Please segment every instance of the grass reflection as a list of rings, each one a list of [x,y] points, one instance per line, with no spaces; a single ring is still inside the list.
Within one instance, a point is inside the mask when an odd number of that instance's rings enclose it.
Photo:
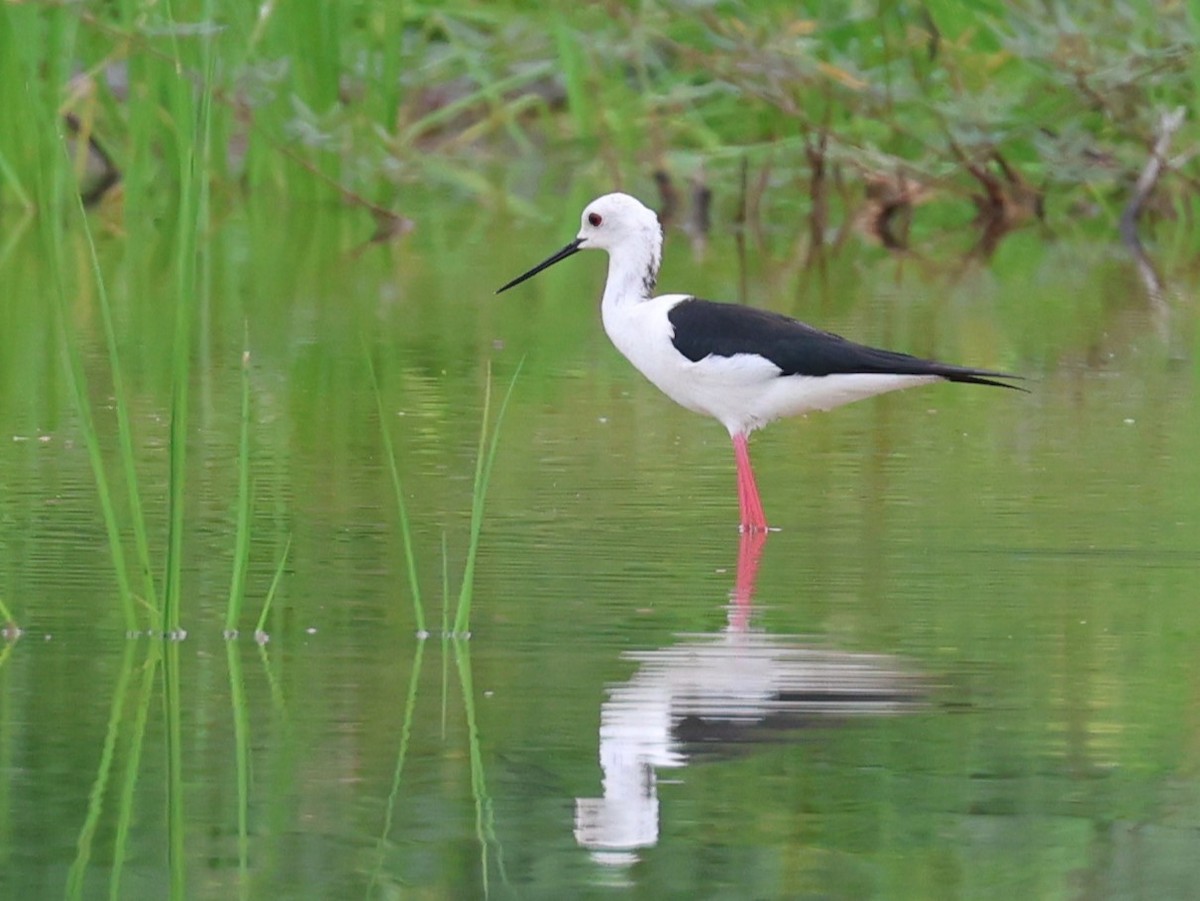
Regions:
[[[246,696],[238,643],[226,640],[226,657],[234,731],[235,774],[237,790],[237,822],[238,898],[249,898],[249,844],[248,817],[250,798],[250,735],[249,712]]]
[[[135,790],[141,766],[141,755],[154,684],[162,656],[161,645],[151,643],[141,665],[142,679],[137,694],[132,699],[133,719],[123,743],[122,735],[139,646],[136,642],[126,642],[111,699],[109,716],[96,773],[89,793],[87,813],[76,842],[76,855],[68,871],[65,894],[69,900],[89,897],[85,880],[97,832],[103,820],[105,798],[118,747],[126,743],[127,759],[122,781],[115,827],[109,890],[110,899],[122,898],[121,879],[128,848]]]
[[[184,773],[182,747],[180,665],[181,641],[168,641],[163,644],[163,687],[162,696],[165,727],[167,834],[169,884],[172,899],[186,898],[186,823],[184,813]]]
[[[112,869],[110,876],[110,899],[121,899],[121,880],[125,862],[129,852],[130,838],[134,812],[135,792],[141,767],[150,708],[162,653],[161,645],[151,642],[142,669],[142,678],[134,708],[135,714],[124,775],[116,823]]]
[[[408,689],[406,695],[399,743],[397,749],[390,790],[387,799],[385,819],[377,844],[378,854],[367,891],[367,898],[371,896],[379,882],[383,872],[401,786],[402,776],[408,753],[413,726],[417,691],[425,647],[424,641],[417,641],[412,663]]]
[[[459,677],[468,731],[468,742],[472,795],[475,807],[475,830],[480,850],[480,876],[483,895],[488,898],[490,888],[489,867],[491,859],[494,854],[502,883],[508,885],[508,879],[504,863],[503,850],[496,836],[493,802],[488,788],[476,713],[469,644],[461,639],[455,639],[453,643],[455,661]]]
[[[106,790],[112,769],[133,670],[134,657],[139,647],[133,642],[126,642],[112,697],[109,717],[96,775],[89,793],[87,813],[76,844],[77,853],[68,871],[66,891],[66,897],[71,899],[84,898],[84,878],[91,855],[96,832],[101,820]]]

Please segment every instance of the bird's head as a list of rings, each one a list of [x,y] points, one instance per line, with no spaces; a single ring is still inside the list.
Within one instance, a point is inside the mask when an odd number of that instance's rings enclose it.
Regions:
[[[598,249],[614,254],[619,253],[640,271],[647,273],[645,281],[651,288],[657,274],[662,248],[662,231],[656,214],[632,196],[622,193],[611,193],[592,200],[581,214],[581,226],[575,240],[541,263],[498,289],[500,293],[532,277],[547,268],[581,250]]]
[[[593,200],[584,210],[581,216],[581,226],[576,239],[580,249],[601,249],[611,251],[625,244],[661,248],[662,234],[657,215],[635,198],[623,193],[611,193]]]

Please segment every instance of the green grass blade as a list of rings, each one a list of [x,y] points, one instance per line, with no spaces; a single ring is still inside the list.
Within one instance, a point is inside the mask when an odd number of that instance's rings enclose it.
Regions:
[[[237,523],[236,527],[234,556],[229,597],[227,604],[225,627],[227,634],[237,630],[245,593],[245,585],[250,549],[250,517],[252,506],[249,445],[250,427],[250,390],[249,369],[250,353],[247,345],[242,357],[241,390],[241,415],[238,463]]]
[[[389,425],[390,420],[385,411],[381,393],[369,347],[364,339],[363,344],[365,356],[375,397],[383,443],[397,505],[408,577],[413,600],[414,617],[418,634],[423,635],[427,634],[412,539],[411,528],[403,493],[403,488]]]
[[[41,215],[39,219],[43,244],[54,287],[60,338],[67,378],[73,398],[95,483],[107,537],[126,628],[130,632],[137,629],[138,621],[134,596],[131,588],[119,523],[92,409],[86,375],[74,326],[65,275],[66,265],[62,218],[56,215]],[[62,152],[37,169],[39,193],[53,210],[61,209],[64,198],[64,173],[69,171],[65,138],[57,135],[57,150]],[[26,96],[30,110],[39,108],[33,84],[26,84]],[[106,299],[102,278],[96,277],[100,297]]]
[[[104,332],[114,397],[114,406],[118,429],[119,453],[126,485],[139,571],[142,578],[143,599],[154,608],[158,607],[149,549],[149,544],[137,474],[135,448],[122,367],[119,356],[113,316],[92,230],[80,194],[76,191],[76,210],[87,245],[97,293],[97,303]]]
[[[164,629],[175,635],[180,627],[181,572],[183,552],[189,380],[192,309],[188,299],[187,277],[181,274],[178,287],[173,344],[172,393],[169,432],[168,506],[169,510],[167,552],[163,615]],[[182,202],[180,212],[180,232],[194,232],[192,227],[181,223],[190,216],[190,203]],[[194,243],[181,239],[178,251],[180,258],[196,253]],[[180,263],[181,271],[189,268],[188,264]]]
[[[256,638],[260,640],[265,634],[265,627],[268,615],[286,566],[292,540],[291,534],[289,535],[267,593],[255,630]]]
[[[455,636],[465,636],[469,628],[469,611],[473,590],[473,581],[475,562],[475,555],[482,523],[482,501],[480,493],[480,487],[484,480],[486,445],[490,415],[492,382],[490,362],[486,371],[480,433],[476,456],[476,465],[472,491],[472,510],[466,562],[464,567],[454,626]]]
[[[119,522],[109,485],[108,476],[92,411],[85,373],[62,279],[56,277],[58,301],[58,321],[67,378],[80,422],[80,428],[87,451],[106,532],[125,623],[126,631],[134,631],[138,628],[137,607],[130,584]],[[57,270],[61,264],[61,259],[51,262],[51,267]]]
[[[208,254],[201,255],[200,235],[207,234],[209,223],[209,185],[215,57],[210,38],[197,43],[203,77],[198,92],[191,78],[179,78],[171,84],[169,110],[176,133],[179,175],[176,257],[177,269],[174,331],[172,357],[172,397],[169,435],[168,534],[163,620],[169,635],[180,635],[181,576],[185,522],[185,494],[192,325],[201,296],[206,297],[209,289]],[[173,50],[178,72],[189,68],[177,40]],[[212,2],[204,3],[205,21],[212,21]],[[164,10],[169,23],[175,19],[169,2]]]
[[[513,375],[497,415],[495,424],[488,439],[491,386],[491,371],[489,366],[485,384],[485,396],[472,497],[472,512],[467,556],[455,618],[454,633],[459,636],[466,635],[469,630],[469,618],[474,586],[474,573],[483,519],[484,505],[496,454],[502,422],[522,367],[522,360]]]
[[[442,599],[441,622],[441,632],[444,638],[449,634],[449,615],[450,593],[448,549],[447,535],[443,528],[441,539],[442,579]]]
[[[163,620],[165,629],[172,634],[178,632],[180,620],[181,572],[183,551],[188,408],[192,305],[191,300],[195,285],[193,271],[197,240],[193,209],[191,164],[185,164],[181,172],[177,253],[178,267],[172,361],[172,393],[169,431],[168,530],[166,570],[164,583]]]
[[[442,652],[440,723],[441,739],[445,739],[446,733],[448,709],[449,663],[449,644],[450,634],[449,611],[450,588],[448,551],[446,534],[443,529],[441,546],[442,556],[442,583],[443,589],[442,596],[441,648]]]

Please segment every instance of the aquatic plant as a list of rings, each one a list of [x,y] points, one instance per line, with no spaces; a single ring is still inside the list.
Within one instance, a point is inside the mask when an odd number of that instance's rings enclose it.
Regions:
[[[469,632],[469,618],[474,589],[475,568],[482,530],[485,502],[496,455],[501,425],[521,368],[518,364],[493,423],[491,418],[492,378],[490,365],[486,370],[481,421],[471,499],[471,514],[466,553],[452,631],[446,631],[450,591],[448,574],[445,533],[442,537],[442,608],[443,634],[465,638]],[[418,560],[414,549],[412,528],[397,456],[382,395],[369,349],[364,349],[380,423],[381,437],[395,499],[417,633],[421,636],[428,635],[418,574]]]

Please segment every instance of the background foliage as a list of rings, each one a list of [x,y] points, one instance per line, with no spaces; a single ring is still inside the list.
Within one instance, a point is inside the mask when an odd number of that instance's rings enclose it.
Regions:
[[[9,3],[0,12],[0,103],[22,113],[0,137],[5,206],[44,207],[49,199],[39,171],[58,157],[51,151],[64,114],[106,150],[121,176],[129,222],[160,215],[190,132],[176,117],[177,86],[211,91],[213,148],[205,172],[223,192],[278,190],[296,199],[340,198],[376,213],[382,238],[404,232],[407,190],[428,186],[467,202],[533,213],[530,197],[563,187],[539,160],[571,158],[570,176],[620,186],[662,172],[660,207],[670,207],[690,182],[714,193],[724,219],[776,224],[810,215],[821,235],[874,205],[931,205],[917,223],[938,230],[1000,216],[1016,224],[1045,215],[1054,229],[1113,229],[1167,109],[1192,109],[1198,74],[1193,12],[1179,2],[1101,2],[1083,5],[1024,2],[627,2],[527,4],[518,2],[237,4],[207,2],[139,3],[129,0],[104,4]],[[1190,217],[1196,184],[1191,165],[1198,129],[1188,121],[1177,142],[1153,212],[1160,217]]]

